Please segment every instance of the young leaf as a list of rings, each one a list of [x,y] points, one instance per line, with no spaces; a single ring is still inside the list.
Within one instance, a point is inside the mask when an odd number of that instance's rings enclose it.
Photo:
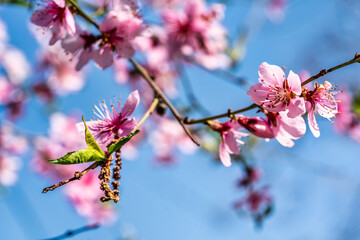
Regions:
[[[125,137],[120,139],[121,140],[114,144],[112,144],[109,148],[109,155],[111,154],[122,147],[124,145],[134,136],[141,131],[139,130],[137,130],[133,133],[132,133],[129,135]]]
[[[87,149],[82,149],[78,151],[69,152],[64,156],[58,159],[53,160],[49,160],[50,163],[63,165],[76,164],[84,163],[88,162],[101,161],[105,160],[105,157],[100,155],[100,154],[97,150],[89,148],[85,148]]]
[[[91,133],[90,131],[89,131],[83,116],[82,115],[82,120],[84,124],[85,128],[85,140],[89,148],[93,149],[97,151],[102,155],[105,156],[104,152],[101,149],[98,145]]]

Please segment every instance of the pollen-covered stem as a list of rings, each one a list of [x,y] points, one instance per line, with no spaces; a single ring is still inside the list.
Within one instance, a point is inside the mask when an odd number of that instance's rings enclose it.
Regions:
[[[59,183],[43,189],[42,193],[47,193],[48,191],[52,191],[59,187],[68,183],[75,180],[79,180],[90,170],[94,169],[100,165],[99,162],[94,162],[94,163],[84,170],[80,172],[75,172],[73,177],[67,180],[59,182]]]
[[[360,61],[360,54],[356,53],[353,59],[338,65],[329,69],[324,69],[319,72],[319,73],[311,77],[305,81],[301,84],[303,86],[329,73],[344,67],[350,65],[354,63],[359,63]]]
[[[160,88],[157,85],[146,70],[140,65],[137,62],[130,58],[129,60],[132,64],[134,67],[147,82],[153,90],[157,95],[159,97],[160,97],[169,108],[172,113],[184,130],[185,132],[195,144],[199,146],[200,145],[198,142],[186,127],[184,124],[184,119],[176,109],[167,98]]]
[[[87,21],[93,25],[98,29],[99,29],[99,25],[94,21],[93,21],[91,17],[86,14],[77,3],[75,0],[67,0],[77,11],[77,13]]]

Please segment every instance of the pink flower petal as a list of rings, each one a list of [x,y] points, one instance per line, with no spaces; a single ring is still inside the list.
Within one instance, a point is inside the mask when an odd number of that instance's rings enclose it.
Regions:
[[[301,81],[298,75],[294,73],[294,72],[290,70],[288,77],[288,81],[289,89],[297,95],[300,95],[302,91],[301,82]]]
[[[64,17],[65,23],[64,25],[69,35],[74,35],[76,31],[76,27],[74,18],[71,12],[67,6],[64,13],[65,15]]]
[[[49,26],[53,20],[53,16],[48,13],[48,10],[45,9],[35,10],[30,19],[30,20],[32,23],[41,27],[49,27]]]
[[[283,70],[279,67],[275,65],[269,65],[269,64],[265,62],[261,64],[258,70],[260,78],[259,77],[259,82],[262,82],[263,79],[265,83],[266,83],[277,86],[282,87],[285,79],[285,75]]]
[[[231,160],[229,152],[227,151],[227,147],[225,145],[223,141],[220,141],[219,151],[219,155],[220,159],[224,166],[228,167],[231,166]]]
[[[229,131],[224,134],[223,135],[223,140],[225,144],[225,146],[231,154],[239,154],[239,148],[236,140],[235,135],[233,131]]]
[[[316,118],[315,117],[313,108],[310,108],[310,109],[308,113],[308,121],[309,127],[314,136],[314,137],[318,138],[320,135],[320,133],[318,125],[316,121]]]
[[[113,61],[113,54],[112,50],[108,47],[105,47],[100,49],[96,52],[95,52],[93,56],[96,66],[103,70],[112,65]]]
[[[139,93],[136,89],[135,91],[131,92],[129,96],[124,104],[122,108],[121,113],[122,118],[126,118],[132,114],[135,109],[138,105],[140,101]]]
[[[304,98],[300,97],[295,97],[297,98],[291,99],[289,106],[286,108],[289,110],[287,114],[287,116],[291,118],[295,118],[295,117],[303,115],[306,111]]]

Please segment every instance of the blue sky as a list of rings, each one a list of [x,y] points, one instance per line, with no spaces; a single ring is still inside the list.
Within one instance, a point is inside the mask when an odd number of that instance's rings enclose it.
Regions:
[[[356,228],[356,222],[360,215],[360,210],[357,203],[360,195],[360,182],[359,145],[347,137],[336,134],[331,123],[325,119],[319,121],[321,137],[315,140],[308,128],[304,137],[296,142],[295,147],[287,150],[274,140],[269,143],[260,142],[251,159],[262,168],[265,174],[262,184],[270,184],[275,203],[275,211],[265,222],[261,229],[256,229],[251,219],[245,215],[241,215],[232,209],[232,203],[242,195],[236,188],[236,181],[242,172],[238,166],[227,168],[213,162],[209,156],[200,152],[192,156],[179,155],[179,162],[174,167],[157,168],[151,161],[151,148],[145,144],[136,161],[126,161],[123,166],[122,175],[121,201],[117,204],[118,220],[115,225],[101,228],[75,237],[72,239],[120,239],[121,234],[134,228],[140,239],[174,240],[187,239],[295,239],[343,239],[346,233],[350,234],[350,239],[360,239],[359,232]],[[257,68],[264,61],[291,69],[296,72],[306,68],[313,75],[325,67],[330,67],[348,60],[358,51],[359,35],[356,31],[360,17],[356,9],[339,0],[317,1],[301,0],[290,0],[284,21],[278,25],[265,20],[258,30],[250,29],[251,37],[248,42],[245,60],[237,70],[237,74],[255,83],[257,79]],[[31,154],[24,159],[17,185],[3,191],[0,197],[0,239],[42,239],[59,235],[69,229],[77,228],[86,224],[85,220],[77,215],[60,190],[42,195],[41,188],[53,183],[30,170],[29,164]],[[227,108],[238,109],[251,103],[244,90],[194,67],[188,69],[192,85],[201,102],[215,114],[225,112]],[[91,117],[92,104],[103,98],[129,92],[126,88],[114,84],[111,69],[103,72],[92,66],[87,77],[87,86],[79,93],[60,100],[59,109],[67,113],[76,109]],[[30,12],[18,7],[1,7],[0,17],[8,26],[11,44],[23,50],[27,57],[32,63],[36,58],[36,43],[30,34],[28,28]],[[26,117],[17,123],[22,128],[41,133],[46,133],[48,125],[43,108],[35,100],[27,104]],[[227,8],[225,23],[232,37],[245,20],[252,1],[233,1]],[[341,82],[356,86],[360,66],[353,65],[326,76],[325,80]],[[257,20],[262,17],[262,9],[255,9]]]

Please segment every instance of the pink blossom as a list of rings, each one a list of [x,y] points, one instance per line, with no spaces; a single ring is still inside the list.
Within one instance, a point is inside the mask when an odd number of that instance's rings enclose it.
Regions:
[[[73,55],[77,57],[77,63],[75,69],[78,71],[85,65],[87,64],[89,60],[93,58],[94,50],[94,46],[93,46],[98,40],[94,35],[87,31],[83,31],[79,28],[77,28],[76,34],[72,35],[74,36],[69,36],[62,40],[61,45],[65,50],[73,54]]]
[[[74,206],[76,211],[82,216],[86,218],[90,222],[94,222],[107,223],[112,222],[116,219],[114,208],[108,203],[103,203],[99,200],[103,194],[99,187],[99,180],[97,177],[98,173],[91,171],[82,177],[81,181],[76,181],[71,183],[66,186],[65,191],[66,195]]]
[[[32,23],[41,27],[48,28],[52,31],[52,37],[49,43],[51,45],[55,44],[59,39],[65,38],[67,34],[74,35],[76,31],[75,22],[74,18],[70,10],[66,5],[66,0],[45,0],[44,3],[43,8],[35,11],[32,15],[30,19]]]
[[[165,9],[162,15],[164,23],[164,26],[168,35],[168,46],[170,54],[174,60],[196,61],[206,67],[212,69],[222,67],[231,62],[224,53],[227,47],[226,30],[220,23],[222,19],[224,11],[224,6],[220,4],[214,4],[208,9],[204,0],[197,0],[195,1],[187,1],[182,9],[178,11],[171,9]]]
[[[156,123],[157,127],[150,132],[149,137],[149,142],[153,147],[156,158],[156,163],[164,165],[168,165],[173,163],[177,160],[173,157],[177,155],[174,153],[176,149],[185,154],[190,154],[195,153],[196,147],[193,143],[185,133],[177,121],[166,118],[156,118]]]
[[[308,111],[308,121],[309,127],[311,131],[315,137],[319,137],[320,133],[318,125],[315,118],[314,111],[318,112],[320,116],[327,118],[329,120],[333,117],[338,113],[337,106],[338,101],[333,96],[339,92],[331,92],[333,89],[332,84],[327,81],[323,84],[319,84],[315,83],[314,86],[315,86],[313,90],[308,90],[306,89],[304,93],[306,101],[306,107]]]
[[[235,203],[235,208],[243,208],[253,214],[257,214],[261,213],[272,203],[272,199],[268,192],[269,191],[269,187],[262,187],[261,189],[255,190],[250,189],[247,194],[245,198]]]
[[[1,105],[5,104],[11,100],[12,93],[14,90],[15,89],[13,85],[9,83],[9,81],[2,76],[0,76],[0,105]]]
[[[289,110],[287,113],[288,117],[293,118],[304,114],[306,110],[305,107],[305,103],[303,98],[299,97],[302,92],[301,83],[299,76],[291,71],[290,72],[287,79],[281,68],[275,65],[270,65],[265,62],[260,65],[259,70],[259,81],[260,83],[253,85],[247,93],[250,97],[253,102],[261,106],[266,110],[272,112],[278,112],[283,111],[287,109]]]
[[[0,156],[0,186],[2,185],[6,186],[10,186],[14,185],[17,180],[18,176],[17,171],[18,173],[20,166],[20,162],[18,157],[7,155],[2,153]]]
[[[61,47],[57,45],[52,47],[46,47],[42,53],[40,60],[40,70],[43,70],[47,79],[47,83],[51,90],[53,90],[56,94],[61,95],[66,95],[70,93],[80,91],[83,87],[85,83],[85,80],[82,72],[76,71],[75,67],[76,63],[73,61],[71,61],[71,56],[67,55]]]
[[[69,165],[65,166],[61,165],[55,165],[48,162],[48,160],[55,159],[61,157],[68,152],[85,148],[84,136],[79,133],[76,127],[78,117],[65,115],[57,112],[52,114],[50,117],[50,127],[48,131],[48,137],[36,137],[33,141],[35,149],[31,166],[38,172],[45,175],[49,175],[56,179],[61,179],[73,176],[75,170],[83,170],[84,166],[80,165]]]
[[[236,131],[240,126],[236,121],[232,120],[229,121],[225,123],[221,123],[218,121],[209,121],[208,124],[211,129],[219,133],[220,135],[220,139],[219,154],[221,162],[227,167],[231,166],[231,159],[230,154],[236,154],[236,155],[240,154],[239,148],[238,144],[242,145],[246,143],[242,142],[244,141],[238,140],[242,137],[248,136],[247,134],[237,131]]]
[[[240,125],[249,131],[249,132],[258,137],[265,138],[273,138],[275,137],[272,129],[271,128],[269,123],[265,119],[258,117],[250,117],[252,118],[241,116],[243,115],[237,115],[236,117]]]
[[[110,111],[105,102],[99,102],[99,107],[94,105],[96,111],[92,111],[100,119],[96,120],[87,122],[87,127],[88,125],[90,131],[93,135],[95,139],[101,147],[106,147],[116,137],[122,138],[130,134],[137,125],[135,118],[128,118],[134,111],[138,105],[140,100],[138,91],[133,91],[129,96],[120,110],[121,105],[121,101],[118,101],[118,104],[116,108],[112,105]],[[84,126],[82,122],[77,124],[79,132],[84,131]]]
[[[0,49],[0,63],[4,69],[6,73],[6,75],[10,82],[15,85],[21,85],[29,75],[30,73],[30,66],[23,53],[19,50],[10,46],[6,46],[2,52]],[[21,71],[18,70],[21,69]]]
[[[347,90],[343,90],[337,97],[338,101],[338,110],[339,114],[337,115],[336,116],[335,127],[338,132],[343,133],[347,132],[349,130],[355,125],[356,125],[357,119],[356,115],[353,112],[352,107],[353,103],[353,99],[351,95]]]
[[[298,116],[294,118],[289,118],[287,113],[283,111],[284,112],[280,112],[276,113],[272,112],[267,114],[268,118],[268,120],[272,126],[275,136],[278,142],[282,145],[286,147],[293,147],[294,145],[293,139],[294,140],[298,139],[301,137],[305,134],[306,130],[306,125],[304,119],[300,116]]]
[[[13,126],[9,123],[5,122],[3,122],[1,127],[0,128],[0,146],[1,152],[5,152],[12,155],[17,154],[22,154],[27,150],[28,146],[28,142],[25,137],[16,134],[15,135]]]
[[[125,5],[116,10],[110,11],[100,25],[100,30],[103,34],[103,38],[99,48],[94,55],[94,60],[96,64],[100,69],[104,69],[112,65],[113,61],[113,51],[115,51],[119,57],[126,58],[131,58],[135,54],[135,50],[133,47],[133,41],[144,29],[143,22],[138,16],[134,14],[133,10],[129,6]]]
[[[276,23],[282,21],[284,17],[286,9],[287,4],[287,0],[270,0],[270,1],[266,9],[265,8],[265,12],[267,16],[271,21]]]

